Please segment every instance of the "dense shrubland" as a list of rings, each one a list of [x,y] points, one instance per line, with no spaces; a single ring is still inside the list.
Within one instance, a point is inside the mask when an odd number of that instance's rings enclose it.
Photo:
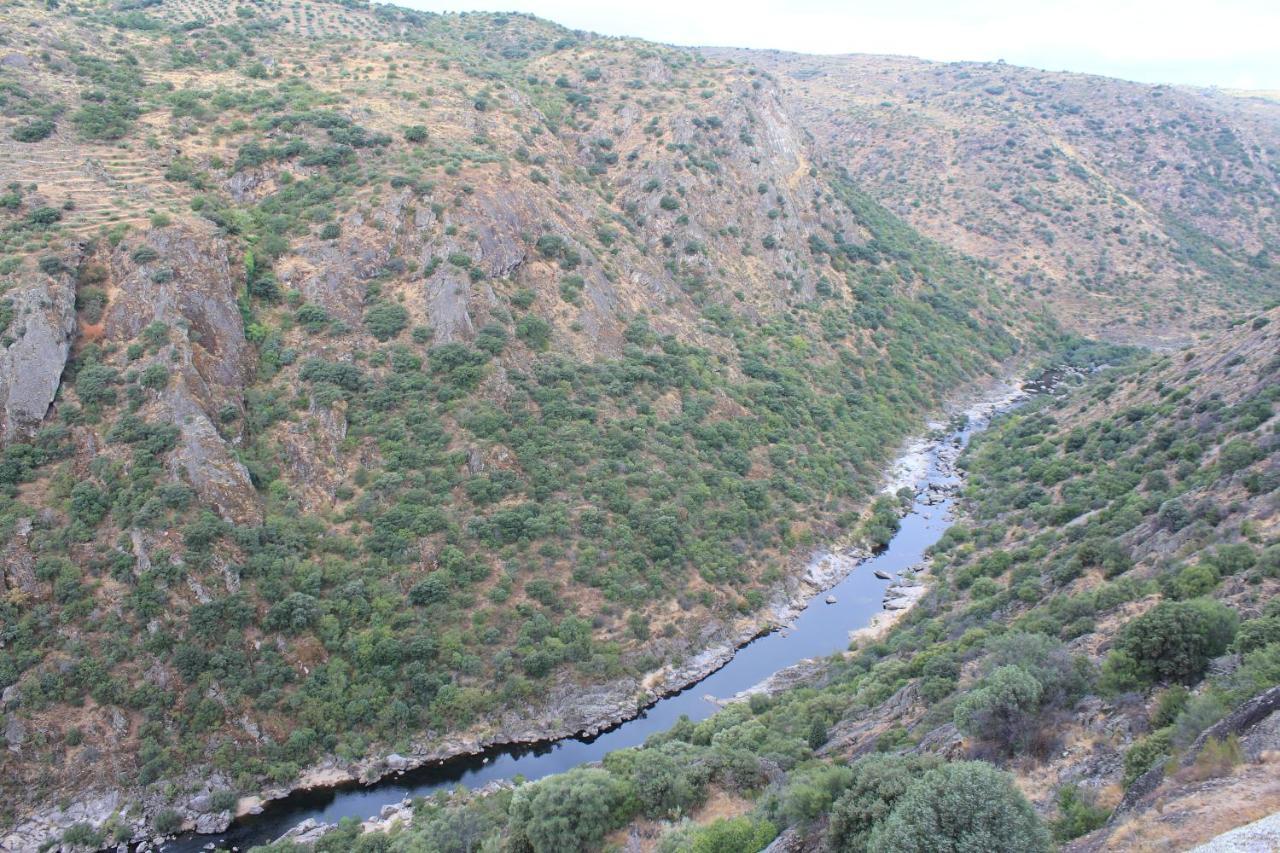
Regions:
[[[8,348],[33,317],[14,315],[18,288],[73,287],[77,337],[47,421],[0,449],[0,537],[8,555],[0,611],[0,688],[15,687],[13,714],[35,732],[16,759],[26,780],[0,811],[55,794],[52,767],[164,801],[155,829],[184,819],[179,808],[213,769],[221,799],[282,783],[326,755],[350,762],[463,730],[484,731],[503,710],[526,708],[557,688],[642,676],[694,652],[696,628],[757,615],[812,544],[853,535],[876,546],[896,531],[899,499],[873,496],[885,458],[948,392],[1061,339],[1039,305],[976,263],[923,238],[819,156],[799,168],[783,151],[803,136],[776,116],[770,75],[667,48],[574,33],[524,16],[440,16],[359,4],[165,2],[127,10],[13,7],[51,22],[29,64],[0,68],[4,144],[36,162],[40,183],[12,182],[0,197],[0,329]],[[713,786],[759,799],[759,812],[704,828],[684,825],[668,846],[747,847],[789,827],[821,823],[862,776],[813,757],[843,719],[876,706],[909,683],[990,760],[1049,749],[1054,723],[1092,689],[1124,695],[1170,680],[1194,684],[1228,643],[1247,658],[1221,703],[1268,679],[1277,615],[1232,621],[1207,601],[1231,578],[1273,575],[1274,546],[1245,536],[1153,575],[1122,539],[1138,523],[1200,535],[1232,512],[1195,495],[1206,465],[1256,497],[1276,487],[1254,430],[1270,418],[1270,396],[1193,412],[1197,438],[1163,437],[1158,426],[1181,400],[1173,390],[1103,429],[1060,437],[1046,408],[1000,432],[1009,469],[975,461],[975,528],[958,528],[938,552],[958,595],[955,613],[912,618],[901,633],[832,668],[829,688],[756,705],[719,735],[673,735],[662,756],[615,758],[602,770],[481,806],[425,805],[421,831],[442,837],[474,821],[543,847],[590,843],[634,817],[688,816]],[[236,341],[188,317],[121,333],[108,319],[126,271],[148,287],[193,283],[163,244],[177,231],[228,248]],[[175,470],[190,447],[172,400],[193,400],[227,457],[247,473],[241,515],[216,505]],[[1102,615],[1158,594],[1167,600],[1103,663],[1074,646]],[[882,770],[902,785],[1002,786],[996,778],[910,763]],[[248,354],[230,389],[195,387],[225,353],[190,354],[212,340]],[[580,822],[591,839],[564,839],[544,807],[604,803]],[[1015,798],[991,794],[1011,832],[1032,833]],[[99,186],[128,192],[118,213],[89,212]],[[1204,702],[1165,715],[1188,732],[1214,710]],[[905,750],[918,734],[901,725],[882,733],[884,752]],[[1084,366],[1122,353],[1077,344],[1068,356]],[[1018,524],[1063,531],[1031,543],[1005,536]],[[1072,826],[1091,821],[1090,802],[1067,799]],[[888,808],[849,832],[887,831]],[[1214,453],[1207,417],[1233,436]],[[921,829],[894,821],[899,844]],[[1157,638],[1189,624],[1195,637]]]
[[[1127,786],[1148,769],[1187,749],[1201,732],[1242,701],[1280,682],[1280,611],[1268,595],[1280,577],[1280,545],[1258,534],[1257,520],[1275,491],[1257,482],[1273,474],[1277,361],[1272,340],[1254,333],[1229,336],[1192,355],[1152,359],[1090,379],[1065,399],[1040,399],[979,437],[963,461],[970,472],[965,517],[935,549],[936,573],[957,583],[942,583],[884,639],[832,660],[812,684],[740,701],[702,722],[683,721],[638,749],[610,754],[601,767],[527,784],[493,797],[421,802],[408,829],[358,839],[367,849],[430,850],[443,824],[474,813],[485,837],[534,850],[599,848],[605,836],[632,821],[658,821],[667,831],[660,850],[757,850],[788,827],[833,850],[1046,849],[1099,828],[1111,812],[1096,783],[1058,785],[1037,815],[999,764],[1021,776],[1055,763],[1071,741],[1077,703],[1103,697],[1150,731],[1129,744],[1117,782]],[[1198,777],[1230,774],[1241,759],[1238,744],[1210,742],[1194,765]],[[1230,495],[1213,513],[1201,508],[1178,522],[1190,530],[1176,550],[1150,540],[1168,527],[1170,500],[1200,507]],[[746,815],[709,822],[689,821],[713,790],[749,801]],[[945,760],[928,748],[952,724],[965,738],[961,752]],[[1190,565],[1212,566],[1211,581],[1190,591],[1170,585]],[[581,826],[582,834],[543,842],[527,826]],[[1206,677],[1208,661],[1231,650],[1241,656],[1239,667]],[[1242,350],[1229,385],[1220,381],[1221,351]],[[574,821],[579,797],[593,801],[582,822]],[[1193,456],[1176,435],[1195,435]],[[1110,638],[1110,652],[1095,652],[1101,637]],[[1091,512],[1085,523],[1065,523]]]
[[[93,774],[179,805],[193,792],[166,786],[187,767],[212,767],[219,789],[248,793],[269,782],[283,784],[326,755],[351,762],[464,730],[483,731],[501,714],[582,684],[637,678],[696,652],[703,624],[741,631],[814,543],[847,535],[882,542],[896,526],[896,501],[879,501],[861,524],[887,456],[945,393],[1056,337],[1054,325],[1005,295],[979,264],[924,240],[827,167],[807,169],[802,193],[790,190],[756,136],[767,80],[749,70],[706,64],[688,52],[587,37],[521,16],[436,16],[388,10],[368,42],[283,37],[305,23],[283,6],[209,20],[177,3],[128,11],[49,12],[65,37],[31,68],[1,104],[20,141],[44,134],[136,171],[155,202],[142,226],[118,222],[85,239],[72,198],[56,208],[62,186],[14,185],[3,198],[3,275],[43,287],[73,281],[78,337],[44,428],[1,451],[0,533],[31,557],[31,582],[4,597],[0,684],[22,696],[15,713],[47,731],[23,753],[33,799],[52,793],[46,763],[105,749],[113,767]],[[243,342],[190,317],[125,332],[113,307],[127,275],[152,288],[192,283],[172,249],[180,238],[225,245]],[[192,439],[169,405],[189,398],[248,482],[233,513],[175,473]],[[244,347],[248,356],[231,389],[201,387],[223,353],[191,347]],[[424,295],[476,289],[459,327],[445,327]],[[758,235],[747,216],[725,221],[719,207],[744,193],[760,211]],[[492,236],[512,200],[530,200],[518,226]],[[635,108],[631,135],[610,126],[618,110]],[[297,272],[319,266],[332,274],[319,288]],[[61,74],[82,82],[60,100]],[[121,738],[102,709],[119,711]]]

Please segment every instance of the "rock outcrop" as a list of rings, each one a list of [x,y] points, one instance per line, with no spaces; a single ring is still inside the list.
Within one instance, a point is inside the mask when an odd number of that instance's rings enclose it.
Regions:
[[[170,371],[169,381],[155,404],[155,419],[179,428],[179,443],[169,462],[174,476],[183,478],[228,521],[247,522],[261,517],[248,469],[237,459],[218,425],[236,421],[243,412],[243,388],[253,363],[237,301],[238,284],[226,241],[212,226],[190,225],[149,230],[141,241],[123,242],[110,256],[113,295],[104,320],[104,340],[126,345],[152,329],[153,339],[167,341],[148,360],[135,364],[139,369],[157,363]]]
[[[59,265],[49,274],[38,270],[6,293],[0,301],[0,316],[8,320],[0,334],[0,442],[7,443],[27,437],[35,431],[44,419],[57,393],[70,349],[75,327],[75,294],[74,269],[78,264],[79,250],[55,257]]]

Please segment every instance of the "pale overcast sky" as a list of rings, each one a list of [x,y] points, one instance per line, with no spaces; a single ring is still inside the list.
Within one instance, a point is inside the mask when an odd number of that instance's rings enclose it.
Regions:
[[[684,45],[717,45],[779,49],[815,53],[871,53],[911,55],[937,60],[996,60],[1048,69],[1087,72],[1144,81],[1239,88],[1280,90],[1280,0],[958,0],[741,0],[734,2],[683,0],[444,0],[396,0],[398,5],[433,11],[525,11],[573,28]]]

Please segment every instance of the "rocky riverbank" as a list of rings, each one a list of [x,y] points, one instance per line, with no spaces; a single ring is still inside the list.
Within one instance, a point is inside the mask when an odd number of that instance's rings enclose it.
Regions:
[[[741,647],[762,634],[789,626],[812,599],[841,581],[870,555],[864,547],[848,540],[806,555],[803,570],[786,578],[763,611],[736,620],[708,622],[695,637],[657,640],[648,651],[674,663],[657,670],[604,685],[582,685],[566,678],[554,685],[535,717],[526,709],[509,711],[468,732],[440,738],[429,732],[410,750],[354,762],[331,759],[307,769],[293,784],[265,789],[255,796],[241,798],[234,810],[214,808],[210,792],[230,786],[230,780],[206,777],[175,781],[194,793],[176,806],[156,798],[144,798],[124,819],[124,826],[134,833],[130,841],[141,852],[160,847],[164,840],[149,835],[147,818],[165,807],[177,811],[184,829],[204,835],[224,832],[236,817],[260,813],[268,804],[294,793],[353,783],[367,784],[419,768],[503,746],[544,743],[567,737],[595,735],[631,719],[649,706],[696,683],[727,664]],[[68,826],[84,822],[96,825],[122,812],[126,799],[116,791],[82,799],[64,809],[32,816],[0,840],[0,850],[24,850],[60,836]],[[887,492],[920,482],[934,453],[939,472],[950,478],[961,447],[939,436],[947,421],[929,422],[929,434],[906,442],[885,473]],[[1024,395],[1017,383],[1003,381],[947,406],[947,419],[983,417]],[[919,578],[899,578],[887,590],[887,607],[866,630],[884,631],[926,591]],[[924,502],[939,501],[951,491],[937,482],[924,484]]]
[[[863,547],[849,541],[809,555],[803,572],[788,579],[763,613],[729,623],[712,623],[700,633],[705,646],[679,663],[636,678],[594,688],[560,684],[545,707],[555,709],[533,721],[509,714],[486,736],[460,736],[408,754],[393,754],[379,760],[347,765],[323,765],[303,778],[304,787],[319,787],[353,781],[367,782],[459,756],[476,754],[497,746],[544,742],[579,734],[592,735],[626,721],[657,701],[700,681],[729,662],[740,648],[765,632],[787,627],[818,596],[844,579],[871,554]],[[886,471],[886,491],[895,491],[905,486],[919,489],[918,502],[930,507],[958,493],[956,463],[964,445],[951,433],[943,434],[949,425],[985,420],[1028,396],[1021,383],[1005,380],[954,401],[947,409],[947,420],[928,423],[929,434],[907,441]],[[885,610],[873,618],[870,637],[882,634],[926,593],[927,561],[903,572],[885,590]],[[821,667],[822,660],[811,660],[784,669],[736,699],[761,690],[771,692],[799,682]],[[412,818],[407,800],[385,807],[379,817],[368,819],[367,824]],[[324,823],[309,821],[287,832],[286,837],[321,835],[328,829]],[[931,459],[938,479],[925,483]],[[255,798],[243,804],[258,811],[264,802]],[[288,796],[288,790],[266,792],[268,796]]]
[[[894,495],[904,488],[913,489],[915,506],[936,507],[960,494],[963,473],[957,465],[965,446],[954,433],[942,434],[948,425],[940,420],[928,423],[930,435],[907,441],[891,468],[883,492]],[[882,611],[873,616],[868,624],[848,632],[851,646],[878,641],[921,600],[929,590],[931,560],[927,557],[903,570],[885,590]],[[983,393],[958,400],[949,409],[952,423],[985,423],[1000,412],[1031,396],[1022,383],[1005,380],[995,384]],[[815,658],[802,661],[780,670],[761,682],[727,700],[723,704],[747,700],[754,694],[774,695],[811,681],[826,666],[825,659]],[[932,459],[935,478],[925,482]],[[923,509],[926,518],[931,510]]]

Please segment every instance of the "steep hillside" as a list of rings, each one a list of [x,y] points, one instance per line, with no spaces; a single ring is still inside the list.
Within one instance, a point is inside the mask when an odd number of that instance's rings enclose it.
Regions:
[[[701,723],[686,721],[638,749],[615,752],[597,766],[487,794],[421,801],[369,832],[354,822],[304,846],[285,841],[271,850],[437,850],[464,828],[468,839],[515,849],[758,850],[855,851],[959,849],[1112,851],[1183,850],[1280,809],[1275,757],[1280,753],[1280,505],[1280,443],[1275,410],[1280,390],[1280,309],[1274,309],[1195,349],[1097,374],[1069,393],[1042,398],[1003,420],[976,442],[962,460],[969,473],[960,520],[936,547],[924,571],[931,590],[888,634],[776,682],[790,686],[749,696]]]
[[[1039,309],[970,260],[920,236],[839,175],[817,166],[770,83],[749,69],[654,45],[582,35],[522,16],[440,16],[321,3],[146,3],[121,6],[6,3],[0,69],[3,317],[3,644],[0,648],[6,743],[1,819],[29,841],[78,816],[130,836],[150,816],[164,829],[203,810],[202,826],[225,822],[234,796],[293,784],[319,761],[377,774],[389,752],[419,756],[594,728],[699,673],[686,662],[697,652],[749,638],[795,590],[796,555],[844,534],[865,506],[887,456],[945,394],[1057,335]],[[73,796],[74,814],[49,805]]]
[[[227,822],[238,797],[393,769],[484,744],[593,730],[701,674],[707,648],[727,653],[803,591],[796,574],[814,546],[852,537],[894,449],[953,391],[1060,345],[1071,329],[1143,338],[1222,324],[1221,313],[1274,292],[1273,129],[1266,106],[1205,105],[1196,125],[1240,127],[1225,171],[1203,166],[1239,198],[1231,207],[1173,166],[1123,190],[1135,208],[1167,196],[1176,221],[1216,239],[1171,279],[1154,267],[1113,295],[1093,287],[1039,286],[990,242],[961,240],[883,190],[878,173],[838,155],[834,128],[786,75],[720,56],[574,32],[522,15],[433,15],[357,2],[189,0],[58,3],[13,0],[0,8],[0,711],[4,711],[0,827],[8,846],[38,845],[64,831],[102,841]],[[1097,320],[1117,305],[1181,311],[1125,331]],[[1122,233],[1107,252],[1128,270],[1164,243]],[[924,137],[900,168],[919,175]]]
[[[1178,343],[1208,322],[1277,297],[1280,284],[1280,104],[1264,99],[1021,68],[1003,64],[933,63],[907,58],[866,56],[816,57],[767,51],[710,50],[709,57],[741,59],[777,80],[787,112],[814,139],[815,151],[849,173],[880,202],[927,235],[992,263],[995,270],[1058,307],[1062,320],[1076,330],[1142,344]]]

